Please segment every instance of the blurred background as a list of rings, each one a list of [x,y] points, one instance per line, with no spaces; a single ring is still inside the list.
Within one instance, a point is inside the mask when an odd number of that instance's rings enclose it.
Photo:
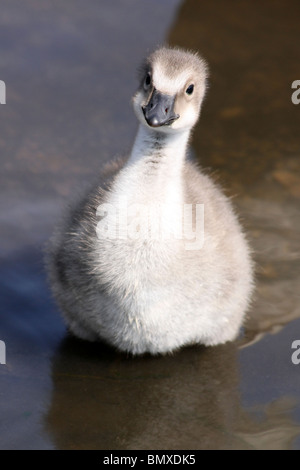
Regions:
[[[1,0],[0,35],[0,79],[6,83],[6,105],[0,105],[1,218],[0,313],[0,339],[6,343],[6,364],[0,364],[0,449],[300,449],[300,366],[292,363],[292,342],[300,338],[300,210],[300,106],[292,103],[292,82],[300,79],[299,25],[300,5],[299,0],[239,0],[143,0],[66,0],[62,2],[55,0]],[[165,43],[199,51],[209,64],[210,81],[200,120],[193,135],[192,150],[195,159],[222,185],[238,211],[254,252],[257,284],[255,298],[241,337],[236,342],[215,348],[187,347],[171,357],[128,358],[100,344],[89,344],[69,337],[48,288],[43,261],[45,245],[63,208],[74,192],[93,178],[105,162],[130,150],[137,127],[130,100],[137,85],[136,70],[142,58],[159,45]]]

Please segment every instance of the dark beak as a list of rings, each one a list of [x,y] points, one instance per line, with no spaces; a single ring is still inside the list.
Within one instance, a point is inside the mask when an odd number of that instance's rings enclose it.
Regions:
[[[174,113],[175,96],[166,95],[159,92],[154,88],[151,96],[149,101],[147,105],[142,107],[145,119],[149,126],[153,127],[157,127],[169,125],[174,121],[180,117],[179,115]]]

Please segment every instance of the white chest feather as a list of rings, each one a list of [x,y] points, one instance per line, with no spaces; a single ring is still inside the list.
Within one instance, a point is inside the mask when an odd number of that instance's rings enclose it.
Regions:
[[[184,135],[176,139],[163,138],[161,143],[153,140],[142,128],[137,137],[130,159],[115,181],[108,198],[105,203],[98,207],[99,222],[97,228],[99,260],[102,270],[106,272],[112,283],[117,283],[127,289],[143,285],[155,284],[158,272],[160,278],[162,271],[169,269],[180,247],[180,241],[182,237],[182,226],[184,201],[182,179],[182,169],[188,136]],[[111,258],[116,262],[111,264]]]

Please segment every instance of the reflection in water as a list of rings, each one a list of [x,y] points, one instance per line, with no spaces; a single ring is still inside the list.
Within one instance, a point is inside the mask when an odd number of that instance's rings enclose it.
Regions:
[[[66,339],[54,359],[53,370],[54,389],[51,406],[47,418],[47,424],[55,437],[55,444],[59,448],[142,449],[195,449],[221,447],[233,447],[239,444],[233,437],[232,427],[236,421],[239,411],[236,406],[238,402],[236,357],[236,348],[233,344],[214,348],[188,348],[173,356],[159,357],[128,358],[100,345],[90,345],[75,339]]]
[[[158,357],[128,358],[102,345],[85,343],[73,338],[66,338],[53,360],[53,380],[54,388],[51,405],[46,418],[46,426],[54,437],[56,447],[62,449],[217,449],[290,448],[294,438],[299,434],[299,425],[293,422],[292,413],[296,400],[286,398],[275,401],[266,407],[257,406],[246,411],[242,406],[239,394],[239,376],[237,364],[237,348],[234,343],[212,348],[187,348],[172,356]]]

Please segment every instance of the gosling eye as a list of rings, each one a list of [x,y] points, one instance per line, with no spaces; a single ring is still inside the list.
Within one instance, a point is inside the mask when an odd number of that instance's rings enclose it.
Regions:
[[[145,78],[144,83],[144,88],[147,89],[148,89],[151,83],[151,76],[150,72],[148,72]]]
[[[186,94],[188,95],[192,95],[194,90],[194,84],[191,84],[191,86],[190,84],[186,90]]]

